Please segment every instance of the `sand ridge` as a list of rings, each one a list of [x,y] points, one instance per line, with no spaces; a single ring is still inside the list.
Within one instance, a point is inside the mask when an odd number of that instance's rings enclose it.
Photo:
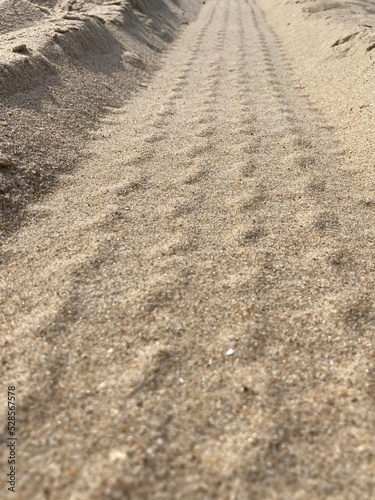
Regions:
[[[82,158],[83,144],[98,126],[99,121],[108,111],[120,107],[153,73],[160,65],[161,56],[181,28],[195,17],[200,5],[198,0],[191,1],[183,8],[170,0],[131,2],[122,1],[92,3],[87,1],[63,2],[41,2],[33,4],[25,0],[5,0],[0,5],[0,198],[0,241],[26,222],[23,209],[32,201],[36,201],[52,190],[60,176],[77,169]]]

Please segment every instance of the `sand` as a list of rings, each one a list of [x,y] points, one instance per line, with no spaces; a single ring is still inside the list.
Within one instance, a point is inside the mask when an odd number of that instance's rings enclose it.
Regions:
[[[374,410],[375,384],[373,335],[375,328],[374,292],[375,206],[371,137],[372,69],[367,32],[340,44],[357,20],[348,6],[326,19],[320,4],[245,0],[208,0],[183,29],[161,58],[155,54],[154,66],[161,68],[142,80],[133,73],[131,97],[108,113],[92,118],[76,138],[80,161],[54,183],[54,190],[25,205],[16,228],[4,237],[1,266],[3,395],[9,384],[17,387],[17,494],[8,498],[62,499],[321,499],[371,499],[374,491]],[[344,43],[350,43],[350,52],[342,54]],[[7,437],[4,418],[2,437]]]
[[[126,0],[87,2],[43,1],[33,4],[25,0],[5,0],[0,3],[0,128],[1,132],[0,155],[11,160],[14,168],[1,169],[0,205],[1,209],[0,232],[5,232],[5,236],[19,227],[26,214],[22,212],[26,206],[51,191],[62,174],[75,170],[82,159],[83,145],[92,135],[92,131],[98,128],[101,117],[122,105],[161,64],[161,54],[175,37],[180,26],[196,16],[198,1],[189,2],[185,11],[169,0],[131,2],[143,10],[133,9]],[[26,45],[26,50],[13,50],[22,45]]]

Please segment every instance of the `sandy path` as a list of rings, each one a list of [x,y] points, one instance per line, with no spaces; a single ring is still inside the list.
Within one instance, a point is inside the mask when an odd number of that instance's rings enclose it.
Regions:
[[[373,307],[375,214],[352,171],[345,166],[344,151],[334,130],[323,120],[296,83],[278,42],[253,0],[213,0],[204,5],[198,20],[187,29],[165,59],[164,68],[121,110],[106,119],[89,149],[92,157],[74,176],[66,177],[60,190],[29,212],[30,224],[11,239],[4,250],[7,262],[1,270],[1,294],[5,297],[2,345],[6,347],[2,378],[18,387],[18,498],[226,498],[370,498],[374,485],[374,411],[375,379],[372,365],[375,316]]]

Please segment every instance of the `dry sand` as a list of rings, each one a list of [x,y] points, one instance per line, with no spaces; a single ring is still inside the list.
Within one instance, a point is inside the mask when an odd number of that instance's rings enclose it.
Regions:
[[[366,33],[349,40],[351,51],[341,54],[345,43],[333,44],[348,35],[357,20],[346,6],[325,20],[322,7],[312,14],[305,9],[323,3],[292,4],[267,0],[209,0],[164,56],[162,68],[121,107],[109,113],[82,146],[80,166],[60,179],[56,191],[27,207],[20,228],[3,241],[1,274],[3,399],[9,383],[17,387],[17,494],[9,498],[62,499],[366,499],[374,498],[375,446],[374,296],[375,210],[373,155],[371,150],[372,68]]]
[[[118,108],[160,65],[160,54],[174,38],[179,26],[194,18],[197,11],[198,0],[190,1],[184,10],[170,0],[132,0],[142,11],[134,9],[124,0],[92,3],[88,1],[39,1],[41,6],[22,0],[5,0],[0,2],[0,173],[1,177],[0,198],[0,238],[17,229],[25,216],[23,209],[31,202],[37,200],[50,191],[62,173],[74,170],[83,158],[83,143],[92,136],[91,131],[98,128],[100,118],[114,108]],[[1,168],[3,156],[10,162],[13,168]],[[16,50],[24,45],[26,50]]]

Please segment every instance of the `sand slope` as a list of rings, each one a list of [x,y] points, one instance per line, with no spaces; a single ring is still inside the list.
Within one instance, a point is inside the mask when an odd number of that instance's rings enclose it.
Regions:
[[[3,377],[17,385],[19,422],[19,498],[123,499],[183,499],[212,498],[253,499],[372,498],[374,489],[374,373],[373,369],[375,216],[372,180],[355,160],[366,150],[344,143],[344,129],[329,118],[328,106],[316,107],[313,81],[292,53],[293,43],[285,34],[282,43],[274,32],[284,26],[273,17],[271,5],[263,5],[267,17],[253,0],[209,0],[165,56],[162,69],[122,107],[107,116],[86,146],[81,169],[63,179],[57,191],[27,209],[28,223],[5,242],[1,272]],[[329,102],[328,85],[320,93],[322,102]]]
[[[160,55],[174,38],[182,24],[191,21],[198,11],[199,1],[193,0],[183,10],[177,3],[167,0],[133,2],[134,8],[124,0],[109,2],[41,2],[33,4],[25,0],[6,0],[0,3],[0,198],[0,239],[16,229],[24,219],[23,208],[29,203],[38,199],[51,190],[59,176],[75,169],[82,158],[82,143],[89,138],[93,129],[97,128],[99,118],[107,113],[109,109],[118,108],[160,66]],[[3,157],[7,159],[8,169],[1,166]]]

